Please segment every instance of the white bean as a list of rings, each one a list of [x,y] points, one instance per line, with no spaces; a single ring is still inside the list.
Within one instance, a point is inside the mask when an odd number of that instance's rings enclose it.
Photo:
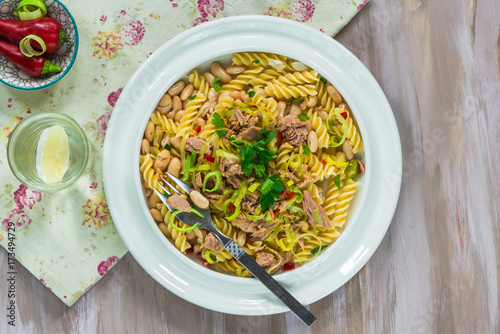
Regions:
[[[219,96],[219,93],[213,88],[211,88],[208,93],[208,98],[211,103],[214,102],[216,102]]]
[[[147,139],[143,139],[141,143],[141,155],[145,155],[150,153],[150,144],[148,140]]]
[[[206,121],[201,117],[199,117],[196,119],[195,126],[200,126],[200,128],[202,128],[206,126]]]
[[[151,208],[153,209],[150,209],[150,213],[155,221],[159,223],[161,223],[163,222],[163,218],[160,212],[160,211],[155,208]]]
[[[314,131],[310,131],[308,137],[308,146],[311,152],[314,153],[317,151],[318,147],[318,137],[316,132]]]
[[[149,198],[148,204],[150,209],[155,208],[158,203],[161,203],[161,200],[157,194],[153,192]]]
[[[214,77],[210,72],[205,72],[207,73],[203,73],[205,74],[203,75],[205,79],[210,85],[214,83],[215,78]]]
[[[179,96],[174,96],[173,99],[173,108],[171,112],[175,112],[174,113],[182,109],[182,101]]]
[[[172,158],[167,169],[167,172],[177,177],[179,177],[180,176],[181,162],[178,158],[174,157],[175,158]]]
[[[203,209],[204,208],[208,208],[209,204],[209,201],[202,195],[197,191],[196,190],[192,190],[190,193],[191,200],[192,200],[195,205]]]
[[[215,77],[219,77],[223,83],[227,83],[232,80],[232,76],[227,73],[221,66],[218,62],[215,62],[211,64],[211,72],[214,76]]]
[[[148,121],[145,131],[144,136],[146,140],[151,143],[153,139],[155,126],[154,127],[154,123],[152,121]]]
[[[299,104],[297,103],[293,103],[290,108],[289,113],[292,114],[298,115],[299,114],[302,112],[302,109],[301,109]]]
[[[352,149],[352,145],[351,145],[349,140],[346,139],[342,145],[342,151],[343,151],[345,155],[347,160],[352,160],[354,156]]]
[[[246,241],[246,233],[243,231],[238,231],[237,238],[237,240],[236,241],[239,246],[242,247],[245,245]]]
[[[180,148],[181,144],[181,142],[182,138],[180,137],[171,137],[170,140],[170,145],[175,148]]]
[[[334,102],[338,105],[341,103],[342,103],[343,99],[341,95],[338,91],[333,85],[329,84],[328,86],[327,84],[327,91],[330,96]]]
[[[200,109],[200,114],[198,119],[205,117],[208,113],[211,104],[210,101],[206,101],[202,106]]]
[[[183,90],[186,85],[184,81],[180,80],[170,87],[170,89],[166,92],[171,96],[175,96],[180,94]]]
[[[154,169],[164,171],[167,167],[170,161],[171,157],[170,152],[167,150],[163,150],[159,152],[159,153],[154,164]]]
[[[158,104],[157,109],[160,114],[164,115],[168,113],[172,107],[172,99],[170,95],[166,94],[164,94]]]
[[[180,95],[180,99],[183,101],[187,100],[192,94],[194,89],[194,85],[193,84],[189,84],[185,86]]]
[[[181,118],[182,118],[184,111],[185,110],[180,110],[176,112],[174,119],[174,121],[178,123],[179,121],[180,123]]]

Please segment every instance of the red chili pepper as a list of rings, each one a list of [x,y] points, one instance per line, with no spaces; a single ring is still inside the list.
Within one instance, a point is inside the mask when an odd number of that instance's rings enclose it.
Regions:
[[[363,174],[365,170],[365,168],[364,164],[360,161],[358,160],[359,167],[358,170],[358,174]]]
[[[259,107],[255,105],[251,105],[251,106],[248,107],[250,108],[254,108],[254,109]]]
[[[234,205],[232,203],[228,206],[228,210],[233,213],[234,213],[235,209]]]
[[[194,248],[192,247],[191,247],[185,250],[186,255],[187,254],[192,253],[194,252]]]
[[[283,197],[286,196],[286,190],[284,190],[284,191],[279,194]]]
[[[283,144],[283,136],[281,132],[279,131],[277,131],[277,139],[280,146]]]
[[[291,262],[293,263],[288,263],[284,264],[283,269],[285,271],[291,270],[295,269],[295,263]]]
[[[207,262],[206,259],[203,258],[201,254],[201,252],[196,254],[199,255],[197,256],[201,259],[205,266],[209,267],[210,265],[211,264]]]
[[[274,213],[274,217],[277,217],[280,213],[281,212],[278,208]]]
[[[290,200],[291,199],[295,196],[295,192],[291,191],[284,199],[286,200]]]
[[[347,119],[348,115],[347,112],[343,112],[339,114],[345,119]]]
[[[322,164],[325,164],[326,166],[327,162],[327,161],[323,159],[322,162]]]
[[[19,44],[23,38],[31,34],[39,37],[46,43],[46,53],[54,53],[58,51],[64,42],[71,41],[61,27],[61,23],[54,19],[49,17],[43,17],[32,20],[25,21],[21,20],[0,20],[0,37],[1,37],[15,44]],[[32,39],[30,43],[33,48],[38,51],[42,51],[41,45]]]
[[[195,131],[199,133],[201,130],[201,126],[198,126],[194,128]]]
[[[43,56],[39,56],[27,57],[23,55],[18,46],[2,40],[0,40],[0,55],[1,55],[14,64],[14,65],[27,74],[34,77],[38,77],[48,73],[59,72],[63,71],[61,67],[53,64]]]
[[[207,161],[208,162],[213,163],[215,162],[215,158],[212,156],[205,154],[204,153],[204,157]]]

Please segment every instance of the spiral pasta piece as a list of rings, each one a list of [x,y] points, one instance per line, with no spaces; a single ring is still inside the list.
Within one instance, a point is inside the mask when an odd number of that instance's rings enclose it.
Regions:
[[[279,147],[278,151],[278,155],[276,159],[276,169],[284,169],[286,168],[291,155],[293,152],[294,148],[290,143],[286,142]]]
[[[306,186],[307,191],[308,190],[309,190],[313,198],[318,204],[322,205],[324,201],[323,191],[321,187],[320,188],[317,184],[311,183]]]
[[[310,108],[308,112],[309,121],[311,122],[312,129],[316,132],[318,139],[318,148],[328,148],[330,139],[330,135],[328,134],[328,130],[326,126],[324,124],[322,118],[318,116],[316,112],[313,111],[313,108]]]
[[[318,72],[314,70],[310,70],[312,71],[307,71],[288,73],[277,78],[277,82],[278,81],[284,85],[302,85],[307,83],[310,84],[314,83],[317,81],[319,81]]]
[[[142,175],[145,182],[145,186],[150,189],[156,188],[160,190],[159,186],[157,184],[157,180],[155,172],[153,168],[153,164],[154,162],[152,157],[149,153],[145,155],[141,155],[139,159],[140,165],[140,171]]]
[[[332,218],[330,222],[332,227],[342,227],[345,223],[348,210],[351,201],[352,201],[358,183],[350,179],[345,182],[347,183],[341,188],[341,193],[339,197],[337,202],[333,219]]]
[[[300,263],[304,264],[303,263],[307,262],[311,255],[311,251],[316,248],[322,246],[323,244],[321,241],[316,238],[306,234],[301,238],[303,240],[304,244],[304,248],[298,247],[298,248],[295,252],[294,261]]]
[[[173,228],[169,221],[171,213],[170,211],[165,211],[164,222],[167,226],[169,232],[176,248],[180,251],[184,253],[188,249],[192,247],[187,240],[186,233],[180,232]],[[176,227],[183,229],[189,228],[190,226],[180,221],[176,218],[174,218],[173,223]],[[160,211],[163,212],[163,210]]]
[[[215,132],[218,128],[210,122],[211,123],[206,124],[201,130],[201,131],[198,136],[201,138],[206,139],[210,138]]]
[[[248,82],[255,88],[266,86],[268,82],[278,78],[282,74],[273,69],[265,69],[265,70],[258,74],[257,78],[252,79]]]
[[[340,174],[341,174],[341,179],[345,178],[344,177],[345,166],[338,166],[327,163],[324,167],[324,177],[327,178],[331,177],[335,177]],[[345,155],[341,150],[334,155],[335,161],[340,162],[346,162],[346,157]],[[328,154],[324,153],[320,156],[322,160],[327,160],[327,155]]]
[[[201,94],[197,94],[195,98],[189,101],[183,113],[183,116],[181,117],[177,131],[177,136],[182,136],[189,135],[192,130],[198,114],[200,108],[205,101],[206,100],[205,96]]]
[[[199,75],[198,71],[197,70],[193,70],[193,71],[188,77],[189,82],[193,84],[196,90],[197,88],[199,92],[199,93],[205,96],[208,96],[208,93],[211,87],[211,86],[206,80],[203,75]]]
[[[325,108],[326,112],[329,113],[335,109],[335,104],[334,102],[328,93],[326,89],[326,85],[320,80],[318,80],[315,85],[315,89],[317,92],[317,97],[319,102],[321,106]]]
[[[327,193],[325,199],[323,203],[323,207],[326,213],[329,217],[332,217],[335,211],[338,200],[340,193],[340,189],[338,189],[335,183],[332,179],[329,184]],[[341,186],[342,188],[342,184],[341,182]]]
[[[308,84],[304,85],[290,86],[285,86],[278,82],[279,81],[274,80],[266,85],[265,90],[268,95],[273,95],[279,98],[284,98],[289,99],[294,98],[305,97],[309,95],[316,95],[317,93],[315,90],[313,85]]]
[[[225,90],[229,91],[240,90],[244,89],[249,84],[250,80],[257,78],[258,74],[264,69],[261,67],[256,67],[258,68],[249,69],[245,71],[234,79],[232,80],[228,83],[222,86],[222,89]]]
[[[347,138],[350,142],[350,143],[353,147],[352,151],[355,154],[359,152],[364,150],[364,145],[361,137],[355,125],[354,124],[353,120],[349,115],[346,120],[348,127],[347,134]],[[343,134],[343,125],[341,124],[337,125],[337,129],[339,129]],[[342,112],[338,107],[335,112]],[[340,122],[339,116],[336,117],[338,118]]]
[[[177,132],[178,124],[177,124],[172,120],[168,118],[164,115],[162,115],[158,112],[156,112],[151,114],[150,120],[155,124],[153,125],[161,125],[162,129],[167,131],[166,132],[170,135],[174,134],[173,135]]]
[[[315,154],[310,152],[306,157],[304,162],[308,165],[310,171],[312,176],[313,176],[319,181],[323,180],[325,178],[324,173],[324,166],[326,166],[322,163],[322,159],[321,159]],[[323,153],[320,150],[319,154]]]
[[[242,65],[251,66],[254,61],[258,60],[260,65],[265,66],[269,66],[269,60],[271,59],[280,61],[284,64],[286,64],[287,57],[271,53],[250,53],[246,52],[244,53],[237,53],[233,55],[232,60],[233,64],[238,65]]]

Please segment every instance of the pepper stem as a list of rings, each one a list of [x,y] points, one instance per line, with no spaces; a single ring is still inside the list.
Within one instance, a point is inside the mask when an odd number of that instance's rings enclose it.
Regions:
[[[66,42],[72,42],[72,39],[67,36],[67,35],[61,27],[59,35],[59,46]]]
[[[62,71],[62,67],[57,65],[52,64],[49,60],[47,60],[44,62],[44,66],[42,71],[41,74],[42,75],[49,73],[60,72]]]

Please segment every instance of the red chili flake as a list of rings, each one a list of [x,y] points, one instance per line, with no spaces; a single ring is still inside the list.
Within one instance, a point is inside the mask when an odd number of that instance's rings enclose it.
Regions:
[[[194,252],[194,248],[192,247],[191,247],[185,250],[186,255],[187,254],[192,253]]]
[[[348,115],[347,112],[343,112],[339,114],[345,119],[347,119]]]
[[[280,146],[283,144],[283,136],[281,132],[279,131],[277,131],[277,139]]]
[[[204,153],[204,157],[207,161],[208,162],[213,163],[215,162],[215,158],[212,156],[205,154]]]
[[[254,109],[259,107],[255,105],[251,105],[251,106],[248,107],[250,108],[254,108]]]
[[[234,205],[232,203],[228,206],[228,210],[233,213],[234,213],[235,209]]]
[[[295,196],[295,192],[291,191],[284,199],[286,200],[290,200],[291,199]]]
[[[326,165],[327,163],[328,162],[324,159],[321,161],[323,162],[321,163]]]
[[[201,126],[198,126],[194,128],[195,131],[199,133],[201,130]]]
[[[295,263],[291,262],[293,263],[287,263],[283,266],[283,270],[286,271],[295,269]]]
[[[280,213],[281,212],[279,209],[274,212],[274,217],[277,217]]]
[[[359,167],[358,170],[358,174],[363,174],[365,170],[365,168],[364,164],[360,161],[358,160]]]
[[[284,191],[279,194],[283,197],[286,196],[286,190],[284,190]]]

